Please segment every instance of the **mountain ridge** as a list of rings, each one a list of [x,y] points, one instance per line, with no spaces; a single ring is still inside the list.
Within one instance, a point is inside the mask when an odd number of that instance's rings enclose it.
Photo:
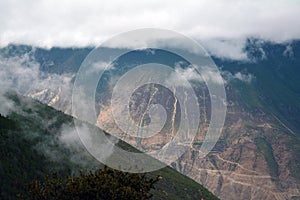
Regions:
[[[212,57],[219,68],[223,77],[226,82],[227,104],[228,111],[223,132],[213,151],[204,159],[200,160],[196,159],[199,153],[203,132],[197,137],[191,149],[177,161],[173,163],[172,167],[202,184],[222,199],[249,199],[253,198],[266,199],[289,199],[300,195],[300,158],[298,153],[300,149],[299,133],[300,99],[299,77],[300,73],[300,41],[293,41],[283,44],[276,44],[255,39],[249,39],[244,51],[248,54],[249,60],[237,61]],[[50,50],[40,50],[38,61],[42,70],[46,72],[64,74],[64,67],[67,73],[76,72],[85,56],[92,48],[75,49],[76,53],[72,54],[72,49],[68,49],[68,53],[64,53],[64,49],[56,48]],[[130,61],[134,62],[143,56],[143,51],[132,55],[123,63]],[[53,106],[68,113],[69,108],[65,105],[60,105],[58,100]],[[39,100],[45,103],[49,103],[51,99],[41,95]],[[107,127],[112,127],[113,123],[109,118],[102,119],[106,122]],[[240,196],[235,195],[234,191],[240,191]],[[10,52],[8,56],[14,54]],[[111,108],[107,107],[107,112]]]
[[[76,146],[80,151],[73,150],[74,146],[62,145],[58,140],[62,128],[73,121],[73,117],[65,115],[61,112],[40,103],[29,98],[22,97],[11,91],[5,96],[15,103],[15,108],[5,117],[0,114],[1,148],[1,159],[0,175],[1,179],[0,183],[1,193],[1,197],[5,199],[15,199],[18,192],[25,191],[25,184],[30,182],[35,177],[42,179],[44,175],[53,172],[63,174],[77,173],[81,170],[86,171],[104,166],[92,157],[85,149],[82,145],[80,147]],[[195,199],[201,198],[208,199],[217,199],[213,194],[197,183],[190,179],[182,175],[169,167],[165,168],[148,174],[152,176],[160,175],[164,178],[156,186],[157,189],[152,191],[153,195],[153,199],[182,199],[180,198]],[[124,142],[119,141],[117,145],[122,148],[134,150],[134,148]],[[51,158],[48,151],[53,151],[58,158]],[[44,150],[38,147],[42,146],[46,149],[45,145],[49,145],[48,149]],[[79,160],[75,161],[73,154],[77,154]],[[47,123],[51,121],[46,127],[43,123]],[[72,137],[76,137],[75,133]],[[80,143],[75,144],[80,146]]]

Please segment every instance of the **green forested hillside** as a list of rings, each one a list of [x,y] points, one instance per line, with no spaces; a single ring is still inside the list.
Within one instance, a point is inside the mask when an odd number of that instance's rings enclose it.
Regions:
[[[81,145],[80,150],[74,151],[66,145],[61,144],[58,140],[62,127],[67,125],[72,127],[73,122],[73,118],[62,113],[52,108],[27,98],[19,96],[13,92],[9,92],[6,96],[8,100],[14,101],[14,107],[10,114],[6,116],[0,116],[0,155],[1,159],[0,166],[0,199],[15,199],[18,193],[27,191],[26,184],[32,181],[35,177],[39,180],[43,179],[44,174],[49,174],[53,172],[63,175],[70,175],[78,173],[79,170],[86,171],[104,167],[103,165],[94,159],[86,152]],[[148,176],[155,176],[159,175],[163,177],[156,185],[156,189],[152,191],[153,199],[213,199],[217,199],[214,195],[193,180],[181,174],[169,167],[148,174]],[[127,149],[134,148],[121,141],[117,145]],[[81,155],[74,155],[74,153]]]

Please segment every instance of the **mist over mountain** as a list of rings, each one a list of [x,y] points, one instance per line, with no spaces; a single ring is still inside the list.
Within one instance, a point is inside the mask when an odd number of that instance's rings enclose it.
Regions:
[[[10,113],[6,116],[0,115],[1,160],[0,177],[0,199],[17,199],[17,195],[22,193],[27,195],[28,191],[27,185],[36,178],[41,181],[45,175],[54,172],[63,176],[78,175],[80,170],[83,172],[103,168],[103,164],[91,156],[82,144],[74,126],[74,122],[72,117],[65,114],[30,98],[18,95],[15,91],[9,91],[4,94],[6,99],[14,103],[14,109],[10,109]],[[167,198],[178,199],[184,198],[193,199],[201,198],[210,199],[217,199],[212,193],[191,179],[177,172],[168,166],[163,169],[146,174],[150,178],[158,175],[162,177],[162,181],[157,184],[157,188],[150,191],[155,199]],[[82,131],[99,133],[104,131],[90,124],[80,122]],[[115,139],[107,134],[116,145],[125,150],[132,151],[138,151],[126,143]],[[98,144],[103,147],[98,149],[103,153],[102,155],[107,157],[111,155],[113,149],[109,149],[107,144]]]
[[[0,199],[16,199],[21,192],[30,199],[36,194],[42,199],[69,199],[75,191],[75,199],[106,198],[112,199],[147,198],[153,195],[152,199],[204,199],[245,200],[260,199],[267,200],[300,199],[300,15],[300,0],[192,0],[186,1],[160,0],[118,0],[84,1],[76,0],[44,1],[0,0]],[[42,182],[43,174],[52,174],[59,173],[53,177]],[[63,182],[54,179],[66,176],[73,176]],[[109,182],[98,181],[108,174]],[[24,186],[30,182],[34,192]],[[55,193],[60,187],[62,194]]]
[[[207,188],[221,199],[290,199],[294,197],[299,197],[300,173],[300,84],[300,42],[296,40],[280,44],[252,38],[247,40],[242,52],[244,56],[238,59],[213,55],[213,59],[219,69],[224,80],[227,98],[227,113],[224,127],[220,138],[213,150],[205,158],[199,159],[201,145],[210,120],[210,101],[206,87],[198,84],[192,85],[197,94],[199,105],[206,105],[201,108],[201,127],[190,149],[175,162],[171,164],[172,168],[193,179]],[[18,93],[31,97],[66,113],[71,114],[71,99],[72,87],[76,73],[84,59],[93,48],[57,48],[45,49],[24,45],[10,45],[0,50],[0,77],[4,86],[0,89],[15,89]],[[95,107],[101,109],[97,124],[108,133],[121,133],[110,114],[111,108],[108,102],[111,94],[109,78],[135,66],[152,61],[172,66],[176,69],[176,65],[181,64],[182,69],[176,71],[192,82],[199,77],[179,58],[165,51],[156,49],[147,49],[143,51],[134,51],[125,56],[119,58],[114,64],[114,68],[107,73],[107,79],[99,83],[96,99],[102,102]],[[157,138],[139,141],[129,138],[120,138],[136,147],[140,144],[138,149],[150,151],[160,147],[168,140],[167,136],[162,135]],[[156,93],[166,104],[168,117],[174,114],[175,118],[169,117],[165,129],[169,131],[173,121],[177,120],[180,114],[174,105],[174,100],[164,92]],[[139,119],[144,112],[147,105],[148,96],[140,96],[138,91],[133,95],[132,108],[132,117]],[[14,102],[6,98],[1,91],[0,101],[6,103],[0,105],[0,113],[5,116],[15,112]],[[144,88],[144,92],[150,94],[163,88],[154,85]],[[209,74],[204,70],[199,73],[213,79],[217,76]],[[119,51],[118,49],[108,48],[107,51]],[[67,134],[62,140],[69,138]]]

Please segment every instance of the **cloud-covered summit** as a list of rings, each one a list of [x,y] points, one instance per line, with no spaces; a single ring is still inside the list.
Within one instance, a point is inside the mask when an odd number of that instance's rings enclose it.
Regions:
[[[90,0],[86,1],[73,0],[49,1],[44,0],[40,1],[35,0],[21,1],[1,0],[0,5],[0,45],[5,46],[10,43],[19,43],[46,47],[59,46],[63,47],[70,46],[78,46],[97,45],[104,40],[112,36],[122,32],[140,28],[150,27],[155,28],[164,28],[180,32],[195,39],[204,40],[218,39],[219,40],[230,40],[240,38],[255,37],[273,41],[280,42],[300,38],[300,2],[296,0],[263,0],[259,1],[247,0],[231,0],[227,1],[219,0],[209,0],[173,1],[169,0],[161,1],[156,0],[152,1],[134,0],[127,1],[115,0],[94,1]]]

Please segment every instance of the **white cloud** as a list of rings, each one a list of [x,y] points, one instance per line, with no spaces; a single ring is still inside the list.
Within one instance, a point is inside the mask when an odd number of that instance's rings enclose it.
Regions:
[[[102,41],[116,34],[134,29],[147,27],[171,29],[180,32],[196,39],[207,40],[217,39],[217,41],[239,39],[239,41],[251,36],[273,41],[280,42],[293,39],[300,38],[300,2],[296,0],[280,0],[276,1],[270,0],[252,1],[254,0],[231,0],[227,1],[219,0],[208,0],[174,1],[170,0],[160,1],[156,0],[152,1],[134,0],[127,1],[115,0],[94,1],[90,0],[86,1],[73,0],[49,1],[38,1],[34,0],[24,1],[17,1],[4,0],[0,2],[0,45],[4,46],[10,43],[23,43],[38,46],[50,47],[55,46],[78,46],[97,45]],[[217,42],[222,48],[229,47],[232,52],[220,49],[217,49],[217,43],[211,43],[211,49],[215,50],[216,54],[225,54],[233,58],[245,56],[238,50],[232,50],[239,45],[226,42]]]
[[[90,74],[99,72],[100,71],[110,70],[115,69],[115,66],[114,65],[107,62],[104,62],[101,61],[93,63],[89,69],[88,69],[87,73],[91,73]]]
[[[285,51],[284,49],[283,55],[287,57],[293,57],[294,55],[293,49],[291,45],[287,45]]]
[[[234,78],[238,79],[238,80],[249,83],[253,80],[254,76],[251,74],[244,74],[240,72],[238,72],[234,74],[233,77]]]
[[[63,145],[66,148],[72,151],[72,156],[71,154],[70,160],[75,163],[85,166],[87,166],[92,163],[86,161],[89,161],[85,159],[83,159],[83,156],[87,157],[87,153],[85,148],[82,143],[81,139],[78,134],[77,132],[81,132],[81,137],[87,137],[83,140],[86,142],[88,141],[89,142],[84,144],[89,146],[96,145],[96,141],[93,140],[88,138],[91,134],[92,131],[96,131],[88,127],[87,125],[83,124],[81,126],[77,127],[77,131],[74,127],[64,124],[61,128],[58,138],[59,145]],[[107,158],[112,154],[114,150],[114,146],[110,143],[106,143],[106,144],[102,142],[102,143],[97,144],[97,147],[96,152],[97,150],[96,155],[101,156],[101,160],[105,160]],[[118,142],[118,139],[112,137],[110,141],[114,144]],[[84,151],[85,155],[82,155]]]
[[[179,63],[177,63],[177,65],[175,67],[175,71],[174,75],[176,75],[176,78],[178,82],[182,82],[182,80],[185,80],[183,79],[190,81],[202,80],[201,75],[197,73],[195,69],[191,67],[185,68],[186,69],[181,68]]]
[[[201,80],[205,80],[206,83],[210,82],[211,83],[219,84],[221,85],[225,83],[224,80],[221,75],[221,72],[213,69],[213,68],[206,66],[201,66],[200,70],[199,74],[200,73],[202,78],[204,78]]]
[[[0,113],[4,115],[8,114],[10,110],[15,109],[12,102],[8,99],[4,95],[7,90],[12,90],[22,95],[30,96],[45,103],[50,104],[56,108],[56,103],[59,102],[64,103],[70,100],[72,86],[71,82],[72,76],[68,74],[59,75],[55,74],[48,74],[44,73],[39,70],[40,65],[34,60],[32,56],[32,52],[20,56],[5,58],[0,56],[0,78],[1,82],[0,95]],[[58,102],[53,102],[55,100]]]
[[[186,82],[187,81],[195,82],[200,83],[198,82],[204,83],[205,81],[208,82],[218,84],[224,84],[224,81],[221,75],[221,71],[218,72],[207,66],[203,66],[199,67],[199,71],[197,71],[191,66],[190,66],[186,68],[181,68],[184,63],[178,62],[180,63],[176,63],[174,73],[170,74],[170,78],[166,80],[166,83],[170,85],[182,86],[187,87]]]
[[[237,80],[247,83],[251,83],[255,78],[253,74],[251,74],[244,72],[237,72],[233,74],[231,72],[225,71],[221,71],[221,73],[226,83],[231,82],[229,81]]]
[[[0,93],[0,113],[5,116],[9,114],[13,111],[25,116],[35,116],[35,119],[40,119],[40,124],[45,130],[49,128],[49,126],[57,122],[58,119],[54,118],[46,121],[39,118],[41,117],[37,112],[36,108],[29,102],[24,106],[31,108],[32,112],[30,113],[24,112],[24,107],[16,106],[14,102],[6,96],[8,90],[13,90],[22,95],[30,96],[36,99],[43,100],[45,104],[48,98],[52,99],[51,94],[57,95],[59,92],[60,103],[65,103],[65,101],[70,101],[71,91],[72,86],[71,82],[72,76],[68,74],[59,75],[55,74],[48,74],[39,70],[40,65],[36,62],[32,56],[32,52],[20,56],[5,58],[0,56],[0,78],[1,82]],[[63,157],[57,148],[57,146],[70,150],[71,154],[67,158],[72,162],[84,166],[90,166],[92,160],[90,155],[86,151],[80,140],[77,132],[72,124],[63,124],[59,130],[57,135],[47,136],[43,136],[44,139],[39,142],[35,147],[42,153],[56,161],[62,161]],[[100,143],[97,149],[97,155],[101,155],[101,159],[106,159],[113,151],[113,145]],[[88,137],[94,130],[83,123],[82,125],[77,127],[77,131],[81,133],[81,137]],[[34,133],[24,136],[30,139],[37,136],[41,136],[40,132]],[[93,67],[98,68],[105,65],[99,63]],[[91,145],[95,140],[84,140],[91,142],[85,145]],[[111,142],[118,142],[118,139],[112,139]],[[83,97],[81,103],[85,101]]]
[[[247,53],[242,49],[244,48],[246,44],[246,40],[242,38],[240,39],[229,39],[225,40],[219,39],[214,39],[204,40],[202,43],[203,45],[210,54],[217,57],[222,58],[236,60],[247,60]]]
[[[199,71],[196,71],[193,67],[189,66],[190,67],[183,68],[181,67],[185,64],[181,62],[177,63],[176,62],[174,73],[170,74],[170,76],[166,81],[167,84],[172,85],[187,87],[189,85],[186,85],[186,81],[189,81],[199,83],[203,83],[208,82],[216,84],[228,84],[230,81],[237,80],[247,83],[251,83],[254,78],[255,78],[254,75],[244,72],[237,72],[232,74],[231,72],[224,70],[216,71],[211,68],[207,66],[203,66],[199,67]]]
[[[85,137],[84,142],[89,141],[84,145],[93,145],[97,144],[97,149],[95,149],[97,154],[101,159],[102,161],[106,159],[113,153],[114,149],[114,144],[118,142],[118,139],[114,138],[110,138],[111,143],[95,143],[100,141],[98,140],[85,139],[88,137],[90,137],[91,133],[97,131],[85,124],[79,125],[76,130],[72,123],[65,123],[67,124],[62,124],[60,128],[57,132],[57,134],[51,135],[41,135],[41,132],[24,136],[30,140],[34,139],[38,136],[43,138],[33,148],[37,150],[44,155],[54,161],[59,162],[71,162],[82,167],[85,167],[89,169],[93,168],[95,165],[99,164],[88,152],[82,142],[80,136],[79,138],[78,132],[81,132],[81,137]],[[47,124],[42,123],[43,129],[47,129],[49,125],[53,123],[57,123],[56,118],[53,121]]]

